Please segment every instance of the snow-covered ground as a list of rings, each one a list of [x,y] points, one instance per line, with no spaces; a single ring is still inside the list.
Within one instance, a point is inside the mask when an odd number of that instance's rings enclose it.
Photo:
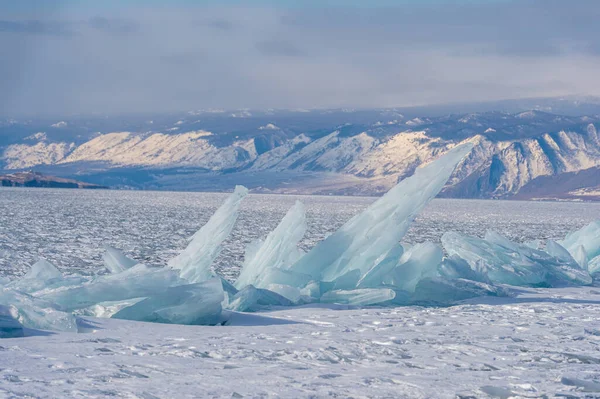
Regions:
[[[414,307],[351,309],[331,306],[291,308],[258,314],[239,314],[233,317],[232,325],[211,327],[151,324],[107,319],[87,319],[86,334],[63,333],[0,340],[0,397],[77,397],[170,398],[202,397],[370,397],[442,398],[521,397],[600,397],[600,289],[585,287],[564,289],[522,289],[517,298],[487,298],[448,308],[426,308]]]

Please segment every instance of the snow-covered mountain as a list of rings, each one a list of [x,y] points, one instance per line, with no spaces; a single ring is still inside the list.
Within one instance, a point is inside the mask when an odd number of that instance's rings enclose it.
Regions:
[[[144,125],[122,124],[126,127],[137,127],[127,131],[91,132],[96,125],[90,122],[77,134],[57,136],[55,131],[77,128],[73,121],[49,124],[48,129],[26,135],[23,126],[23,138],[0,146],[0,160],[5,170],[26,169],[46,169],[103,184],[102,176],[110,172],[114,183],[121,172],[128,173],[127,185],[136,187],[180,189],[218,189],[220,182],[226,189],[235,181],[258,189],[282,192],[331,193],[376,193],[386,190],[397,181],[413,173],[415,168],[430,161],[464,141],[474,142],[474,149],[454,174],[444,192],[444,196],[478,198],[537,197],[545,181],[553,185],[551,177],[600,168],[600,117],[596,115],[560,116],[536,110],[513,113],[492,112],[430,116],[405,115],[396,110],[362,111],[350,112],[345,110],[337,113],[316,112],[288,113],[283,116],[273,113],[256,116],[252,113],[214,114],[193,113],[193,122],[173,115],[174,122],[162,121],[158,127],[146,121]],[[578,185],[569,189],[564,195],[589,199],[597,183],[594,179],[580,177]],[[131,170],[144,172],[143,183],[131,177]],[[581,176],[595,175],[589,171]]]

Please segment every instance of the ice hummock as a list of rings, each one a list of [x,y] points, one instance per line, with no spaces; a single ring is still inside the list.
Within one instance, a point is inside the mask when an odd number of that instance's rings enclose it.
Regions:
[[[295,263],[289,270],[299,273],[308,274],[315,280],[333,281],[353,270],[359,270],[359,278],[384,259],[388,252],[399,243],[408,230],[413,220],[421,211],[441,190],[448,180],[458,164],[472,150],[472,144],[468,143],[454,148],[442,157],[426,166],[417,169],[414,175],[400,182],[383,196],[372,204],[364,211],[350,220],[334,233],[319,243],[309,252]]]
[[[109,317],[150,322],[184,324],[225,324],[230,311],[259,311],[273,307],[294,306],[314,302],[346,304],[351,306],[450,305],[472,297],[509,295],[504,285],[553,287],[592,284],[591,274],[600,273],[600,222],[593,223],[557,242],[515,243],[492,231],[483,238],[467,237],[451,232],[444,234],[441,241],[447,256],[438,244],[427,242],[411,246],[400,242],[413,220],[428,202],[438,194],[460,161],[472,148],[463,144],[401,182],[305,255],[297,247],[306,229],[304,206],[298,201],[266,239],[253,242],[247,249],[243,269],[234,285],[212,272],[211,266],[235,223],[241,202],[249,191],[239,185],[211,218],[191,239],[188,246],[164,267],[147,266],[127,257],[119,250],[107,246],[104,263],[110,273],[93,276],[63,275],[55,266],[44,260],[38,261],[24,277],[13,281],[0,280],[0,337],[19,336],[24,328],[76,331],[78,316]]]

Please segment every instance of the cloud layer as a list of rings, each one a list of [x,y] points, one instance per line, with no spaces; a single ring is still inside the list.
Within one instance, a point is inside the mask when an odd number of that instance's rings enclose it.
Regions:
[[[600,81],[597,70],[600,63],[600,1],[525,0],[516,2],[494,2],[365,8],[349,7],[218,7],[212,6],[126,7],[89,10],[66,7],[38,14],[28,10],[0,12],[0,114],[28,115],[151,112],[211,108],[384,107],[574,94],[600,95]]]

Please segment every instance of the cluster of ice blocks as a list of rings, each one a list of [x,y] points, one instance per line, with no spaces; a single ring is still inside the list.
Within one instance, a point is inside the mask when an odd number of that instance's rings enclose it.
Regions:
[[[22,336],[25,328],[46,330],[77,331],[77,316],[108,317],[149,322],[197,325],[226,323],[231,311],[255,311],[274,306],[290,306],[314,303],[335,303],[359,306],[448,305],[473,297],[508,295],[505,285],[543,287],[591,285],[595,274],[600,277],[600,221],[593,223],[557,242],[548,240],[542,250],[539,243],[521,244],[515,243],[491,231],[482,239],[449,232],[442,236],[442,247],[430,242],[409,246],[401,242],[414,218],[440,191],[456,167],[471,149],[470,144],[455,148],[439,159],[417,170],[413,176],[402,181],[360,214],[353,218],[307,253],[302,253],[297,245],[306,232],[305,207],[298,201],[267,238],[252,243],[247,249],[243,267],[237,281],[231,284],[213,272],[211,266],[236,221],[240,205],[248,190],[239,186],[203,227],[191,238],[188,247],[164,267],[147,266],[128,258],[117,249],[107,248],[104,257],[105,266],[109,273],[93,277],[65,276],[49,262],[40,259],[23,278],[13,281],[0,278],[0,337]]]

